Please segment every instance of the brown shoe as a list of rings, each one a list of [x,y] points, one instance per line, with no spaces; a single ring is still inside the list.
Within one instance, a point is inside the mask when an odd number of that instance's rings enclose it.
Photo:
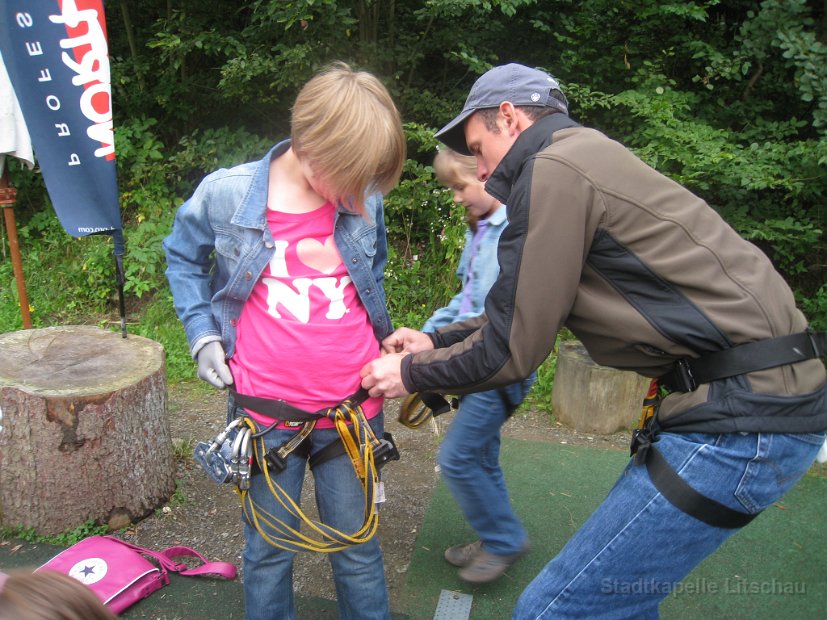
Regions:
[[[467,582],[480,584],[494,581],[503,575],[511,565],[528,552],[529,546],[527,542],[521,551],[514,554],[506,555],[495,555],[488,552],[480,547],[479,552],[473,556],[466,566],[459,571],[459,577]]]
[[[445,559],[451,564],[458,567],[466,567],[481,550],[481,541],[478,541],[468,544],[453,546],[447,549],[444,554]]]

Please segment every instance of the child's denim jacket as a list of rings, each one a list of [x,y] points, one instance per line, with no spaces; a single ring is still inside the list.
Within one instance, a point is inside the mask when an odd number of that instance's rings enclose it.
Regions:
[[[484,310],[484,302],[489,290],[499,275],[499,266],[497,255],[499,239],[507,224],[506,207],[502,206],[488,218],[488,225],[477,248],[477,254],[473,266],[474,271],[471,283],[471,308],[469,312],[461,313],[460,309],[463,297],[463,289],[450,300],[448,305],[435,311],[421,329],[425,332],[432,332],[441,327],[481,314]],[[456,273],[462,283],[466,282],[466,275],[470,265],[473,234],[470,229],[466,231],[465,242]]]
[[[203,179],[194,193],[178,210],[172,232],[163,242],[167,260],[166,274],[172,291],[176,310],[183,324],[193,357],[206,342],[221,340],[228,359],[234,352],[237,322],[244,304],[275,251],[274,242],[266,220],[269,168],[271,160],[285,152],[291,143],[284,141],[278,144],[261,160],[214,172]],[[367,219],[339,205],[335,219],[334,240],[360,298],[368,313],[376,338],[380,341],[394,330],[387,310],[384,286],[384,269],[387,258],[386,233],[381,195],[375,194],[365,201]]]

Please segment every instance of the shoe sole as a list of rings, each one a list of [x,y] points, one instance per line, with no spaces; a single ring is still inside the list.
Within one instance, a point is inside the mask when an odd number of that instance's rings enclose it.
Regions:
[[[490,574],[482,578],[473,574],[468,574],[467,568],[474,562],[469,562],[462,570],[458,571],[458,576],[464,581],[468,583],[479,584],[489,583],[495,581],[501,577],[521,558],[527,554],[530,548],[526,547],[520,552],[511,556],[508,556],[509,560],[503,560],[502,570],[494,574]]]

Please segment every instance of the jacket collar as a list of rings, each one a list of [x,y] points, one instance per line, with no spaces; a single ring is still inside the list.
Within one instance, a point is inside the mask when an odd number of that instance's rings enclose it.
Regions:
[[[257,162],[253,163],[252,177],[246,193],[239,206],[232,217],[232,223],[241,226],[263,230],[267,227],[266,218],[266,208],[269,180],[269,171],[271,161],[284,153],[290,146],[290,140],[284,140],[275,145],[262,159]]]
[[[507,217],[506,213],[507,209],[505,205],[503,205],[495,211],[492,215],[486,218],[490,226],[496,226],[506,221]]]
[[[270,165],[273,160],[285,153],[292,143],[288,139],[280,142],[271,148],[267,154],[260,160],[252,164],[253,168],[252,177],[246,194],[232,218],[232,223],[241,226],[263,230],[267,228],[266,217],[266,207],[269,184]],[[359,214],[349,210],[341,202],[337,207],[337,215],[352,215],[359,216]],[[372,215],[368,214],[368,219],[372,220]]]
[[[580,125],[565,114],[555,113],[540,119],[532,124],[529,128],[522,132],[486,183],[486,191],[503,203],[507,203],[513,184],[519,176],[525,163],[537,153],[546,148],[553,141],[553,132],[568,127],[576,127]]]

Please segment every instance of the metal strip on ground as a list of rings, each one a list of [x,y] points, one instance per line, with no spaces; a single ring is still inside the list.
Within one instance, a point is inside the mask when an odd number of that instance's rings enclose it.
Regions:
[[[433,620],[468,620],[470,613],[473,599],[472,595],[454,591],[442,590],[438,602],[435,614]]]

